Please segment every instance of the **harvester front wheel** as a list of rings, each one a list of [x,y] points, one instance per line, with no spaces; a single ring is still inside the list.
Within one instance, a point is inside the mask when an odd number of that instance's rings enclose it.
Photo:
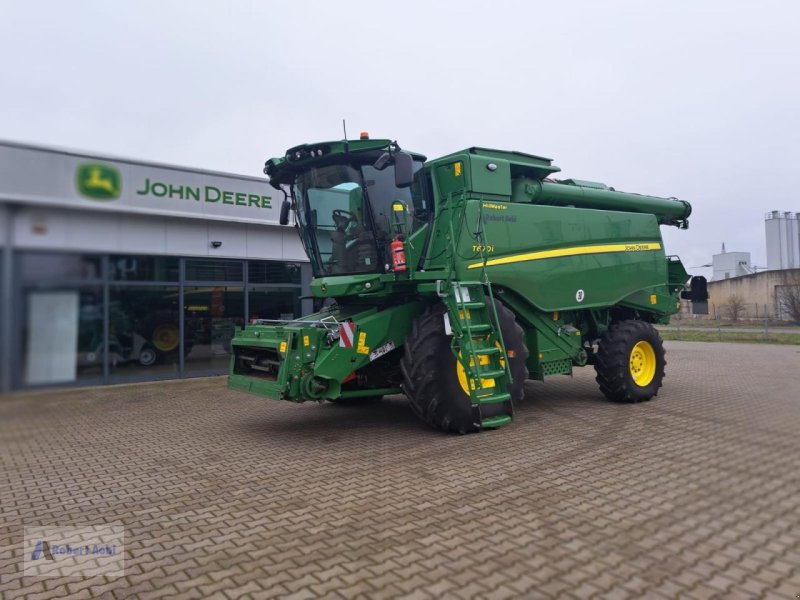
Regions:
[[[597,374],[596,379],[603,394],[610,400],[618,402],[633,403],[647,401],[657,395],[665,374],[665,353],[662,340],[657,330],[649,323],[637,320],[626,320],[612,324],[601,339],[594,367]]]
[[[481,427],[474,414],[470,398],[459,380],[459,364],[450,347],[451,338],[446,334],[444,322],[446,307],[441,303],[428,308],[412,325],[412,330],[405,343],[405,352],[401,362],[404,391],[415,414],[434,428],[449,432],[462,433],[480,431]],[[524,342],[524,333],[509,309],[497,300],[496,307],[505,346],[508,354],[513,381],[507,388],[512,401],[496,404],[483,405],[481,418],[512,414],[514,402],[521,400],[524,394],[524,382],[527,377],[526,360],[529,354]]]

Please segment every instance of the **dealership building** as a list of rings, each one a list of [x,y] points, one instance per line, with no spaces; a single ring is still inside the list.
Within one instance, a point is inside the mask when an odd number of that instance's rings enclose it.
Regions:
[[[295,228],[278,225],[282,195],[268,185],[265,179],[0,141],[0,392],[45,386],[92,385],[221,374],[227,373],[231,339],[237,329],[252,319],[291,319],[311,311],[311,300],[301,298],[309,293],[310,268]]]

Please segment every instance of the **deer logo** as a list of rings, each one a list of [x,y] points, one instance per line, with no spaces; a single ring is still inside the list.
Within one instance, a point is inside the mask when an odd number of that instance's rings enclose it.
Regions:
[[[98,163],[87,163],[79,166],[77,171],[76,178],[77,188],[80,194],[88,198],[98,200],[113,200],[120,197],[121,191],[121,177],[119,171],[114,167],[109,165]]]

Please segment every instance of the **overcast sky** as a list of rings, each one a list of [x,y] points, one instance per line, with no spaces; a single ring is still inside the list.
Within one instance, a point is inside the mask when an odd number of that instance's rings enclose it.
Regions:
[[[763,214],[770,209],[800,211],[800,3],[715,1],[455,2],[412,1],[330,2],[145,2],[0,0],[0,137],[260,176],[264,160],[300,143],[340,138],[343,117],[352,136],[363,130],[434,157],[476,144],[552,156],[564,176],[601,181],[621,190],[684,198],[695,207],[689,231],[663,228],[668,252],[680,254],[688,268],[707,263],[724,240],[728,250],[751,251],[755,265],[766,265]]]

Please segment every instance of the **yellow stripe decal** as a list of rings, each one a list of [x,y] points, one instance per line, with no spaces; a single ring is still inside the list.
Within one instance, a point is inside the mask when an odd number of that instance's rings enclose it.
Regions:
[[[661,243],[627,243],[623,244],[611,244],[588,246],[580,246],[526,253],[486,260],[486,266],[491,266],[539,260],[543,259],[592,254],[626,252],[652,251],[661,249]],[[468,269],[479,268],[483,266],[482,261],[468,265]]]

